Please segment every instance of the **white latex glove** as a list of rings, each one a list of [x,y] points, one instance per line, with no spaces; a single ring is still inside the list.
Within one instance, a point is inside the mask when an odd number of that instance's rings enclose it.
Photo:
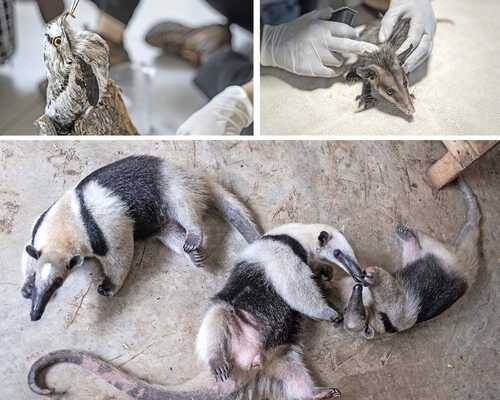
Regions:
[[[177,132],[178,135],[240,135],[242,130],[250,125],[253,121],[253,105],[243,88],[239,86],[230,86],[211,100],[208,104],[188,118],[188,120],[181,125]]]
[[[404,65],[406,72],[412,72],[428,58],[432,52],[433,40],[436,29],[436,19],[431,5],[429,0],[392,0],[389,8],[382,20],[379,38],[380,42],[385,42],[389,38],[393,31],[396,24],[400,18],[409,18],[411,21],[408,37],[397,52],[399,54],[406,50],[413,44],[414,49],[411,55],[409,56]]]
[[[343,66],[344,60],[341,54],[359,54],[378,50],[377,46],[366,42],[359,41],[357,32],[353,28],[346,24],[329,21],[333,11],[330,7],[308,13],[289,23],[277,26],[264,26],[262,39],[261,62],[263,66],[277,67],[301,76],[333,78],[339,75],[343,72],[335,69]]]

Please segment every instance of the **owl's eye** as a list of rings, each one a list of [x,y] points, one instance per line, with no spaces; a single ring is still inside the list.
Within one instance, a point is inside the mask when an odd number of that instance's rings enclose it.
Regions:
[[[52,41],[53,46],[57,48],[61,46],[62,42],[62,40],[60,36],[53,38]]]

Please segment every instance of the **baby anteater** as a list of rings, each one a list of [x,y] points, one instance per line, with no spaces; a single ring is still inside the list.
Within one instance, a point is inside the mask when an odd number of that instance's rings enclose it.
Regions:
[[[454,243],[449,245],[402,225],[398,226],[397,233],[402,245],[403,268],[392,274],[379,267],[367,267],[365,273],[366,288],[349,278],[332,283],[346,306],[343,323],[346,330],[370,338],[378,336],[392,334],[409,329],[416,324],[433,318],[439,315],[460,299],[473,282],[479,267],[480,253],[479,247],[480,229],[480,211],[474,194],[464,181],[459,181],[459,186],[463,194],[467,207],[466,222]],[[350,256],[344,254],[339,250],[336,256],[344,265],[357,264]]]

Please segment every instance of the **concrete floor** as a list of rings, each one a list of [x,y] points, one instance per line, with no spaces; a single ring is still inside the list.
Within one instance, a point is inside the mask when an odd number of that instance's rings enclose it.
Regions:
[[[155,71],[152,90],[152,112],[146,124],[141,113],[132,106],[129,110],[133,119],[141,132],[153,134],[172,134],[194,112],[203,106],[208,99],[191,83],[196,71],[186,63],[170,56],[162,55],[160,51],[149,46],[143,40],[145,34],[153,24],[166,19],[171,19],[196,26],[202,24],[223,22],[223,18],[202,0],[193,0],[182,2],[176,2],[175,6],[166,7],[163,0],[144,0],[137,9],[126,33],[126,46],[133,61],[138,65],[152,66]],[[45,27],[34,2],[16,2],[18,50],[8,65],[0,66],[0,134],[19,135],[36,133],[33,127],[34,120],[43,114],[44,100],[39,93],[37,84],[46,76],[40,45]],[[78,19],[74,26],[81,27],[85,24],[94,28],[97,18],[97,10],[90,1],[80,2],[78,10]],[[248,52],[251,35],[236,27],[234,31],[235,35],[235,48]],[[125,90],[124,96],[128,106],[132,105],[130,97]],[[143,91],[142,97],[147,96],[148,91]]]
[[[500,58],[492,55],[500,53],[500,43],[494,33],[498,30],[498,16],[500,12],[500,3],[495,0],[486,0],[474,2],[467,0],[441,0],[432,2],[437,18],[453,20],[453,24],[438,22],[432,56],[429,63],[418,69],[410,78],[412,85],[411,90],[416,97],[416,115],[410,123],[391,107],[382,101],[377,108],[357,113],[355,97],[361,93],[361,84],[348,85],[342,79],[336,80],[298,77],[280,70],[264,69],[261,84],[261,105],[262,135],[333,135],[340,136],[356,134],[361,135],[442,134],[497,134],[500,128],[500,98],[497,92],[500,75],[489,72],[500,69]]]
[[[137,376],[162,384],[181,382],[194,375],[198,369],[193,351],[193,343],[207,301],[223,283],[232,262],[244,245],[242,238],[215,217],[206,220],[211,234],[212,264],[221,266],[213,273],[192,269],[185,260],[152,241],[137,244],[136,266],[117,298],[105,299],[97,294],[98,273],[95,264],[89,264],[73,274],[49,305],[43,319],[37,323],[29,322],[29,304],[19,293],[21,252],[29,236],[34,218],[82,177],[98,167],[129,154],[145,153],[158,155],[184,166],[208,173],[233,189],[257,213],[265,229],[290,221],[330,223],[344,230],[362,263],[394,267],[398,264],[390,257],[398,248],[393,231],[397,221],[407,222],[442,239],[451,239],[463,223],[464,207],[460,193],[453,189],[433,192],[424,181],[425,170],[446,151],[439,142],[152,142],[0,142],[0,285],[2,292],[0,314],[0,398],[12,400],[39,399],[27,389],[26,376],[29,367],[36,358],[53,349],[70,348],[92,351]],[[343,399],[390,400],[412,399],[441,400],[459,399],[490,400],[500,398],[500,299],[498,288],[500,284],[500,207],[500,146],[469,169],[465,175],[478,197],[484,217],[482,226],[484,261],[477,283],[463,299],[443,315],[408,332],[389,339],[369,342],[354,338],[326,323],[311,323],[307,331],[306,352],[308,363],[320,383],[338,386],[344,394]],[[48,382],[67,392],[61,399],[96,400],[125,399],[121,395],[74,366],[58,366],[48,374]]]

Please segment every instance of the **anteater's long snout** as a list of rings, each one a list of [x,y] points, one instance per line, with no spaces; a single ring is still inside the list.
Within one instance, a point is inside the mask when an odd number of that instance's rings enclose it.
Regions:
[[[365,278],[365,274],[362,270],[358,263],[352,258],[343,252],[339,249],[335,249],[334,254],[335,258],[340,262],[351,275],[356,282],[365,285],[363,286],[368,286],[368,282],[366,282]]]
[[[32,297],[32,305],[30,315],[32,321],[37,321],[41,319],[48,303],[57,289],[61,287],[63,283],[63,278],[56,278],[53,283],[44,290],[40,290],[34,287]]]

